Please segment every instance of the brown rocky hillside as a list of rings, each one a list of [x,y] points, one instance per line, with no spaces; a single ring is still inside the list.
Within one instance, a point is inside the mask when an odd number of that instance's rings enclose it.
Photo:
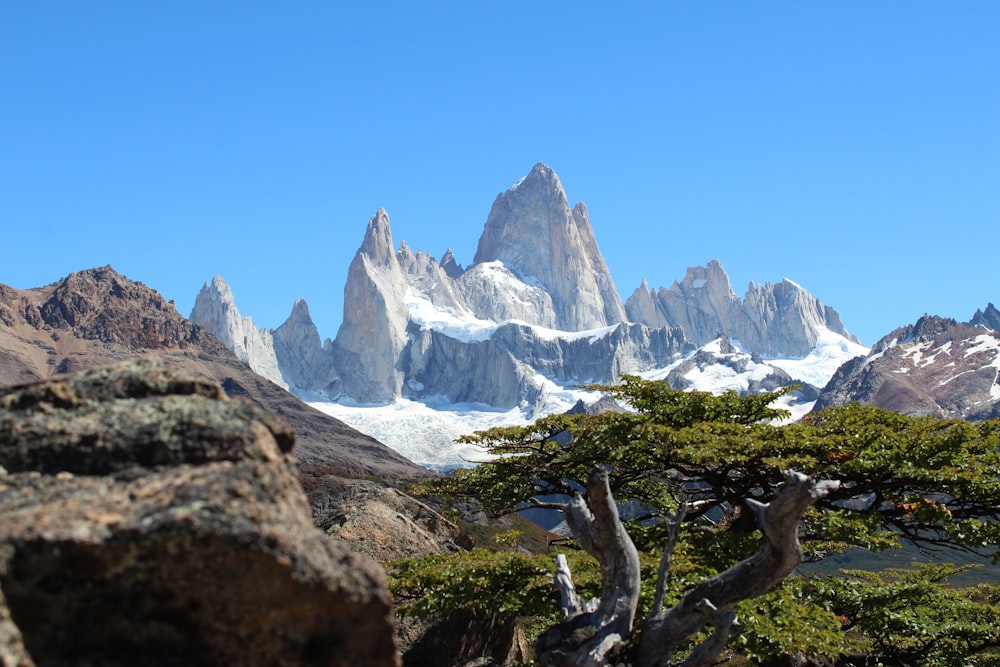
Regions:
[[[427,476],[428,472],[371,437],[357,431],[338,420],[308,406],[288,392],[254,373],[210,333],[179,315],[173,304],[149,287],[118,274],[111,266],[73,273],[52,285],[24,290],[0,284],[0,386],[19,384],[151,354],[160,357],[168,368],[187,371],[217,381],[231,397],[244,397],[256,406],[285,416],[296,432],[296,453],[304,468],[318,465],[346,476],[369,476],[391,481]]]

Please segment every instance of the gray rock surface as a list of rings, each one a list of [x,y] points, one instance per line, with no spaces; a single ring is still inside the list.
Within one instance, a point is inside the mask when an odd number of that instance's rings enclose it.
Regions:
[[[520,182],[497,197],[489,214],[474,260],[474,265],[499,260],[526,284],[537,283],[551,296],[555,313],[555,328],[566,331],[580,331],[598,328],[625,321],[625,312],[610,274],[598,248],[585,206],[579,203],[571,210],[561,183],[552,168],[540,163]]]
[[[1000,313],[992,303],[989,303],[984,310],[978,309],[970,322],[971,325],[995,331],[1000,331]]]
[[[275,354],[283,375],[292,386],[304,388],[336,388],[338,379],[334,363],[332,342],[329,338],[321,344],[318,330],[311,318],[307,303],[302,299],[296,299],[291,313],[284,323],[272,332]]]
[[[287,389],[289,385],[283,376],[276,356],[274,342],[270,330],[256,327],[251,317],[242,317],[237,307],[230,287],[221,276],[215,276],[210,283],[206,282],[197,296],[189,320],[202,326],[212,332],[242,361],[258,374]]]
[[[406,343],[407,310],[405,304],[408,283],[396,257],[387,213],[381,208],[369,221],[364,240],[350,266],[344,296],[344,318],[334,343],[334,356],[344,393],[362,402],[387,402],[400,395],[404,379],[403,374],[397,367],[397,362]]]
[[[819,334],[824,328],[856,342],[854,337],[846,331],[836,311],[826,306],[800,286],[786,279],[779,283],[750,284],[744,298],[740,299],[732,289],[729,279],[720,262],[713,260],[703,267],[689,267],[684,279],[668,288],[650,289],[645,281],[628,299],[625,306],[630,320],[652,327],[667,326],[679,327],[694,344],[700,346],[722,335],[740,342],[743,349],[766,356],[804,357],[815,347]]]
[[[0,614],[1,655],[12,664],[31,664],[17,655],[19,643],[36,664],[58,666],[195,664],[393,666],[399,664],[385,574],[374,561],[350,550],[316,530],[290,453],[294,439],[288,421],[226,397],[221,388],[195,376],[168,370],[156,360],[131,360],[112,367],[0,391],[0,465],[7,469],[0,482],[0,588],[7,603]]]
[[[408,376],[421,394],[447,396],[451,402],[479,402],[499,407],[532,406],[543,397],[543,389],[537,378],[537,374],[564,383],[612,382],[623,375],[670,363],[693,349],[678,329],[653,329],[637,324],[623,324],[581,336],[541,336],[534,328],[518,323],[508,323],[498,327],[488,339],[473,343],[464,342],[437,331],[413,331],[405,360]]]

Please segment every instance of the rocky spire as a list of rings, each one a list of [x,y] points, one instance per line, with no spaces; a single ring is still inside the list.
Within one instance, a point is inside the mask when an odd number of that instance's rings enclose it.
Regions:
[[[451,248],[448,248],[442,257],[440,261],[441,268],[450,278],[455,279],[461,276],[464,270],[458,263]]]
[[[656,328],[669,325],[657,308],[656,302],[655,291],[651,289],[647,280],[643,279],[640,285],[627,300],[625,304],[626,311],[629,321]]]
[[[403,377],[396,364],[406,343],[407,311],[405,301],[408,283],[394,252],[388,214],[381,207],[369,221],[365,237],[350,266],[344,296],[344,318],[333,346],[335,363],[346,394],[364,402],[387,402],[399,395]]]
[[[216,275],[210,282],[205,283],[197,297],[189,318],[193,322],[201,325],[217,337],[256,373],[287,389],[288,385],[282,375],[275,353],[271,332],[266,329],[258,329],[250,316],[242,317],[237,307],[230,287],[221,275]]]
[[[275,353],[283,373],[289,382],[301,388],[313,389],[327,387],[336,377],[332,352],[332,344],[329,339],[322,345],[318,330],[311,318],[306,300],[296,298],[291,313],[284,323],[273,332]]]
[[[560,180],[550,167],[540,163],[523,179],[496,198],[482,234],[474,260],[475,264],[499,261],[527,284],[538,284],[551,294],[556,313],[556,326],[562,330],[575,331],[597,328],[626,320],[624,310],[607,267],[597,246],[585,207],[581,203],[571,210]]]
[[[977,309],[970,323],[975,326],[993,331],[1000,331],[1000,313],[992,302],[988,304],[985,310]]]
[[[388,215],[384,208],[379,208],[375,215],[370,218],[362,244],[358,252],[367,256],[373,263],[389,263],[394,255],[394,248]]]

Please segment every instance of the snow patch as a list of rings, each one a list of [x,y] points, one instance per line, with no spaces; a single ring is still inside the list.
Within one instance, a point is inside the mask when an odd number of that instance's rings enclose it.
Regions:
[[[821,389],[826,385],[840,366],[854,357],[869,355],[870,348],[850,340],[824,327],[819,329],[816,345],[806,357],[800,359],[786,358],[767,359],[767,363],[786,371],[793,379],[800,380]]]
[[[965,350],[965,357],[981,352],[988,351],[994,351],[1000,353],[1000,338],[987,334],[982,334],[971,339],[972,345]]]
[[[381,406],[361,405],[347,401],[334,402],[312,401],[309,405],[346,423],[361,432],[373,437],[414,462],[430,469],[444,471],[458,467],[469,467],[490,458],[485,451],[473,445],[455,442],[461,436],[498,426],[527,425],[540,416],[567,411],[581,399],[589,403],[599,399],[599,393],[560,386],[538,375],[536,379],[544,388],[544,398],[541,407],[536,410],[526,407],[502,409],[475,403],[450,403],[443,396],[417,400],[400,398],[389,404]]]
[[[408,288],[404,301],[408,311],[408,317],[410,321],[416,324],[423,330],[431,330],[440,332],[452,338],[465,342],[480,342],[489,339],[496,330],[497,324],[489,320],[482,320],[465,313],[459,315],[451,309],[438,307],[425,297]]]

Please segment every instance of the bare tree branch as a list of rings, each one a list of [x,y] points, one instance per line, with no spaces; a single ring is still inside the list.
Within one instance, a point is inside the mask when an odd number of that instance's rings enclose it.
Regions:
[[[747,505],[756,511],[758,525],[765,537],[765,544],[757,553],[696,586],[678,604],[647,619],[639,642],[637,667],[656,667],[668,664],[676,648],[705,625],[711,623],[717,632],[707,641],[717,648],[714,656],[725,646],[724,641],[720,646],[721,629],[729,630],[725,618],[739,601],[763,594],[786,578],[802,560],[802,551],[797,534],[798,524],[807,507],[837,486],[837,482],[818,482],[801,473],[785,472],[785,482],[770,503],[764,504],[748,498]],[[705,660],[715,660],[710,656],[711,647],[705,647]]]
[[[675,549],[681,525],[689,509],[689,503],[681,503],[668,531],[668,535],[664,543],[663,552],[659,565],[657,582],[653,607],[650,615],[654,615],[662,611],[667,579],[670,573],[672,556]]]
[[[623,647],[630,635],[638,602],[640,583],[640,567],[638,553],[622,523],[609,486],[607,470],[595,467],[587,479],[587,500],[578,494],[564,506],[563,510],[567,524],[582,548],[599,561],[602,580],[601,593],[595,608],[575,603],[580,612],[570,616],[562,623],[550,629],[540,637],[536,645],[539,663],[557,666],[605,666],[609,654]]]

